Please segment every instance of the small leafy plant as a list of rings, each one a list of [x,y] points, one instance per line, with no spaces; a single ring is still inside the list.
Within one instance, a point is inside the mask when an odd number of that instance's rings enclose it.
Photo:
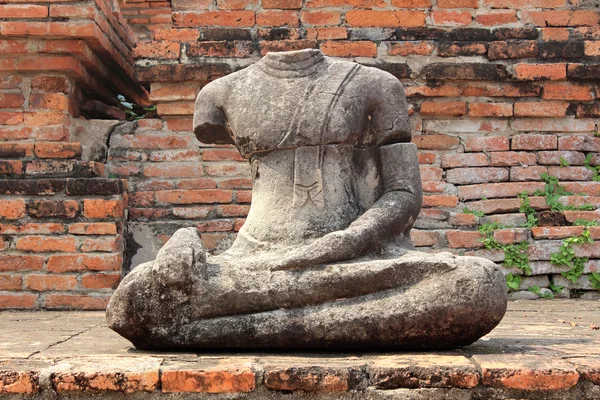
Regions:
[[[565,266],[569,268],[568,270],[561,273],[564,277],[574,283],[578,281],[584,270],[585,265],[588,261],[588,257],[579,257],[575,254],[574,245],[580,245],[588,243],[593,243],[593,239],[591,238],[589,230],[585,228],[581,235],[575,237],[571,237],[564,240],[558,252],[551,255],[551,259],[550,260],[553,265]]]
[[[471,214],[476,216],[480,218],[486,215],[485,214],[485,213],[481,211],[476,210],[472,210],[467,207],[464,207],[463,209],[463,213],[467,214]]]
[[[593,172],[594,176],[593,174],[592,180],[596,181],[600,181],[600,165],[592,165],[591,163],[593,158],[593,154],[589,153],[586,157],[584,161],[584,167]]]
[[[117,100],[121,109],[125,112],[129,120],[137,120],[142,119],[147,117],[149,113],[153,113],[156,109],[156,104],[149,107],[143,107],[132,102],[128,102],[126,98],[120,94],[117,96]]]

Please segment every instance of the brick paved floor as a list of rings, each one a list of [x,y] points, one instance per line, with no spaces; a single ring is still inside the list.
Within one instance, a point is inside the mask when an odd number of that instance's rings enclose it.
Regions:
[[[133,349],[130,343],[108,329],[101,312],[0,312],[0,398],[37,397],[47,399],[59,397],[72,398],[147,398],[274,399],[278,398],[335,399],[341,398],[368,399],[600,399],[600,302],[575,300],[511,301],[506,317],[497,329],[473,345],[452,352],[414,353],[311,354],[301,353],[200,353],[144,352]]]

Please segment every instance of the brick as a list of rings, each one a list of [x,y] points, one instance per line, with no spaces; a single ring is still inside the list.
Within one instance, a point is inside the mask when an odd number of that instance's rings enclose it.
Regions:
[[[83,288],[90,289],[115,289],[118,285],[121,278],[121,274],[86,274],[81,277],[81,283]]]
[[[14,220],[15,219],[23,218],[25,216],[26,212],[25,204],[24,200],[19,199],[11,200],[6,200],[2,199],[4,200],[0,200],[0,218],[10,219]]]
[[[577,60],[584,56],[584,43],[579,41],[571,41],[569,42],[543,42],[539,43],[539,58],[544,59],[553,59],[557,58],[564,59],[573,59]]]
[[[79,251],[86,252],[114,252],[122,250],[122,241],[120,237],[103,237],[99,238],[84,238]]]
[[[78,271],[88,270],[91,271],[119,271],[122,266],[122,255],[118,253],[116,254],[88,255],[86,254],[60,255],[51,255],[48,259],[46,270],[49,272],[54,272],[58,273]]]
[[[252,198],[252,191],[248,190],[249,191],[238,191],[236,194],[236,201],[239,203],[250,203]]]
[[[517,135],[512,138],[512,144],[511,148],[514,150],[553,150],[557,148],[557,137],[553,135],[527,134],[522,135]]]
[[[0,176],[5,175],[21,175],[23,172],[23,162],[21,161],[0,161]]]
[[[22,286],[22,277],[19,275],[4,274],[0,274],[0,291],[9,290],[21,290]]]
[[[33,156],[34,144],[30,143],[0,143],[0,158],[7,159],[19,159]]]
[[[348,33],[346,28],[342,27],[322,27],[318,28],[307,28],[306,33],[308,39],[330,40],[337,39],[348,39]]]
[[[492,12],[478,13],[475,17],[475,21],[480,24],[486,26],[497,26],[516,23],[518,20],[516,10],[512,10],[508,11],[500,11]]]
[[[567,26],[571,27],[578,26],[597,26],[599,19],[599,15],[597,11],[587,10],[546,10],[544,11],[524,11],[521,20],[527,23],[532,23],[537,26],[546,27]]]
[[[435,25],[444,26],[466,26],[471,23],[473,18],[471,13],[467,11],[447,11],[435,10],[431,12],[431,16],[432,20]]]
[[[72,218],[76,217],[79,211],[79,203],[75,200],[35,200],[27,203],[27,211],[28,215],[34,218],[60,217],[65,218]]]
[[[569,39],[570,35],[568,28],[541,28],[541,39],[548,41],[565,41]]]
[[[442,155],[441,160],[441,164],[442,168],[470,167],[477,167],[486,166],[490,165],[489,159],[487,154],[481,153],[469,153],[467,154],[446,154]]]
[[[192,164],[172,163],[167,164],[155,165],[151,164],[145,167],[143,172],[144,176],[149,177],[171,178],[204,177],[204,169],[202,165],[198,163]]]
[[[437,150],[456,149],[459,145],[459,138],[447,135],[418,135],[412,137],[412,142],[416,144],[419,149],[423,150]]]
[[[389,42],[388,54],[394,56],[422,55],[428,55],[432,53],[434,48],[433,42],[427,41],[408,41],[404,42]]]
[[[458,195],[461,200],[481,199],[482,197],[492,198],[515,197],[521,193],[526,191],[530,196],[537,190],[544,190],[544,183],[538,182],[530,182],[526,184],[510,182],[512,183],[509,183],[475,184],[477,185],[461,186],[458,189]]]
[[[576,113],[577,117],[599,117],[600,115],[600,103],[596,102],[597,103],[589,104],[578,104],[577,109]]]
[[[478,0],[438,0],[436,5],[440,8],[478,8],[479,4],[478,5]]]
[[[16,240],[16,249],[18,250],[32,252],[72,252],[76,251],[76,242],[74,237],[66,236],[24,236]]]
[[[420,170],[421,180],[424,181],[441,181],[442,179],[443,170],[441,168],[432,166],[419,166]]]
[[[585,159],[585,155],[583,153],[574,151],[567,151],[564,150],[560,151],[541,151],[537,153],[538,164],[545,165],[561,165],[561,157],[565,160],[571,165],[583,165]]]
[[[33,308],[36,304],[38,296],[33,294],[13,293],[15,294],[0,294],[0,309],[29,309]],[[7,388],[4,386],[3,391]]]
[[[215,180],[206,178],[201,178],[199,179],[187,179],[179,181],[177,185],[177,189],[212,189],[217,187]],[[161,187],[158,189],[169,189],[171,188]],[[226,188],[220,185],[225,181],[221,181],[219,187]],[[251,182],[250,187],[251,189]]]
[[[174,115],[172,116],[181,115],[193,115],[194,103],[190,101],[178,101],[180,102],[162,103],[157,104],[157,111],[158,115],[162,116],[167,115]]]
[[[594,99],[592,86],[582,85],[578,85],[570,83],[565,83],[549,82],[544,84],[542,96],[543,99],[560,100],[579,100],[583,101],[592,100]]]
[[[302,0],[262,0],[261,4],[263,8],[270,9],[298,9],[302,8]]]
[[[27,276],[25,279],[25,284],[27,288],[33,291],[58,291],[73,290],[77,285],[77,277],[73,275],[69,276],[65,275],[51,275],[33,274]]]
[[[25,100],[21,93],[12,93],[0,92],[0,108],[18,108],[22,106]]]
[[[536,102],[517,102],[514,106],[514,112],[515,116],[542,117],[561,117],[566,115],[567,109],[569,106],[569,102],[547,102],[540,101]]]
[[[188,207],[182,208],[178,207],[174,207],[172,211],[174,216],[185,219],[203,219],[207,217],[213,209],[212,207]]]
[[[512,167],[510,170],[510,181],[541,181],[541,174],[547,173],[547,167],[541,166],[532,166],[528,167]]]
[[[467,56],[484,55],[487,51],[487,43],[471,42],[450,42],[446,43],[444,42],[438,44],[438,56],[443,57]]]
[[[424,66],[420,75],[427,79],[452,80],[478,80],[491,81],[506,80],[509,76],[506,66],[498,64],[468,63],[455,64],[453,63],[435,63]]]
[[[272,390],[285,391],[326,392],[337,392],[353,390],[366,381],[366,374],[362,366],[343,365],[337,366],[315,365],[304,365],[283,366],[275,365],[265,367],[264,383],[267,388]]]
[[[44,260],[44,256],[17,255],[0,255],[0,271],[19,271],[36,270],[40,270],[43,268]]]
[[[431,6],[432,0],[391,0],[392,6],[399,8],[428,8]],[[354,7],[363,8],[367,7],[361,7],[357,5]],[[378,7],[384,7],[384,5],[378,5]]]
[[[325,55],[337,57],[377,57],[377,44],[367,41],[326,41],[319,46]]]
[[[82,179],[73,178],[69,178],[66,183],[66,193],[71,196],[84,195],[84,196],[97,195],[107,196],[114,195],[119,195],[123,193],[125,189],[122,181],[118,179],[95,178],[93,179],[86,178]]]
[[[586,41],[584,44],[584,52],[586,56],[600,56],[600,42],[598,41]]]
[[[162,391],[168,393],[178,392],[231,393],[245,393],[254,391],[256,375],[252,369],[245,367],[222,366],[222,368],[214,367],[200,370],[197,366],[192,369],[163,368],[161,376]]]
[[[422,207],[447,207],[451,208],[456,207],[458,203],[458,199],[456,196],[448,195],[431,195],[423,197],[423,202]]]
[[[71,106],[69,97],[67,95],[60,93],[55,94],[47,93],[33,93],[29,99],[29,105],[30,109],[44,109],[56,111],[69,111]]]
[[[154,31],[154,41],[162,41],[185,42],[193,42],[199,39],[199,32],[197,29],[187,28],[182,29],[158,29]]]
[[[237,27],[252,27],[255,23],[255,15],[254,11],[206,11],[202,12],[173,12],[173,20],[176,27],[187,27],[210,26]]]
[[[466,102],[434,102],[426,101],[421,104],[420,109],[421,115],[426,116],[435,116],[439,115],[446,116],[460,116],[466,113]]]
[[[492,8],[559,8],[565,6],[566,0],[484,0],[484,6]]]
[[[481,367],[483,385],[496,388],[513,389],[532,391],[543,391],[567,389],[576,385],[579,379],[579,375],[573,366],[559,359],[552,359],[539,355],[504,355],[501,360],[495,355],[475,355],[474,359]]]
[[[569,64],[567,74],[568,78],[572,79],[587,80],[595,80],[600,72],[600,64]]]
[[[180,43],[177,42],[161,41],[159,42],[139,42],[133,50],[133,56],[136,58],[167,59],[177,59],[180,57],[181,47]]]
[[[492,166],[522,166],[535,165],[537,160],[535,153],[521,152],[512,152],[509,151],[505,152],[494,152],[490,154],[491,163],[489,164]]]
[[[317,44],[316,40],[283,40],[279,41],[263,41],[259,43],[260,53],[263,56],[272,51],[289,51],[305,49],[310,48],[316,48]]]
[[[450,183],[459,184],[467,184],[508,181],[508,171],[504,168],[489,168],[457,168],[446,171],[446,181]]]
[[[384,11],[372,10],[355,10],[354,9],[346,12],[345,16],[347,25],[354,27],[413,27],[424,27],[426,15],[423,11],[411,10]]]
[[[588,136],[565,136],[558,139],[558,148],[561,150],[571,150],[593,152],[600,152],[600,138],[596,137]]]
[[[0,111],[0,124],[5,125],[17,125],[21,124],[24,120],[23,113],[21,112],[4,112]],[[2,135],[8,135],[8,133],[6,133]],[[26,136],[22,138],[27,138],[27,136]]]
[[[465,141],[465,151],[470,152],[493,151],[505,151],[509,150],[509,138],[502,136],[493,136],[485,137],[482,136],[469,138]]]
[[[475,231],[450,231],[446,231],[446,237],[450,248],[475,248],[484,247],[481,241],[483,237],[479,232]]]
[[[305,24],[316,26],[329,25],[337,25],[340,23],[341,19],[340,13],[337,11],[308,10],[307,10],[301,12],[301,21]]]
[[[587,119],[555,118],[541,118],[539,119],[516,119],[512,121],[511,125],[513,129],[524,132],[530,132],[534,131],[541,132],[592,132],[596,129],[593,120]]]
[[[491,60],[504,59],[533,58],[538,55],[538,45],[536,41],[517,40],[519,41],[501,41],[493,42],[489,44],[488,58]]]
[[[508,117],[513,115],[513,105],[509,103],[468,103],[468,111],[469,115],[477,117],[489,116],[500,117]]]
[[[221,41],[217,42],[213,41],[190,43],[187,49],[187,55],[195,57],[199,56],[206,57],[230,57],[241,58],[248,57],[252,54],[253,48],[252,42],[248,41]],[[191,96],[184,97],[187,99],[191,98],[195,100],[196,88],[188,86]],[[181,100],[182,94],[180,91],[178,95]]]
[[[436,160],[436,154],[434,153],[425,153],[421,152],[418,154],[418,158],[419,164],[433,164]]]
[[[479,221],[478,217],[472,214],[468,213],[456,213],[451,216],[449,220],[450,224],[454,226],[477,226]]]
[[[97,219],[112,218],[123,218],[124,209],[123,200],[114,200],[92,199],[83,199],[84,216],[87,218]]]
[[[217,207],[217,215],[224,217],[244,217],[248,215],[249,210],[249,206],[243,205],[222,205]]]
[[[184,204],[207,203],[228,203],[232,201],[232,191],[226,190],[207,189],[205,190],[168,190],[156,192],[156,201],[160,203],[173,204]]]
[[[97,296],[73,294],[49,294],[44,297],[43,307],[50,309],[68,309],[91,310],[104,310],[106,307],[110,298],[110,295],[101,296]]]
[[[250,6],[258,4],[257,0],[217,0],[217,8],[225,10],[237,10],[244,9]]]
[[[299,15],[297,11],[279,10],[266,10],[257,12],[256,17],[256,24],[260,26],[299,26]]]
[[[579,236],[583,231],[584,227],[578,226],[562,226],[560,227],[535,227],[531,228],[532,235],[536,239],[547,239],[551,240],[562,239],[575,236]]]
[[[48,16],[48,7],[43,5],[23,4],[24,5],[16,4],[0,4],[0,18],[44,18]]]
[[[18,224],[0,224],[0,234],[14,234],[18,235],[31,234],[45,234],[64,233],[65,229],[63,224],[57,223],[20,223]]]
[[[437,232],[428,231],[420,230],[416,230],[412,229],[410,233],[412,243],[416,247],[427,247],[434,246],[438,244],[438,236]]]
[[[521,80],[562,80],[566,79],[566,64],[518,64],[514,66],[514,75],[516,79]]]
[[[594,173],[585,167],[549,167],[548,172],[550,175],[555,176],[562,181],[589,181],[593,180]]]
[[[197,229],[201,232],[228,232],[233,230],[233,221],[229,220],[212,220],[210,221],[202,222],[196,225]]]
[[[68,227],[68,231],[70,234],[83,235],[113,235],[117,233],[117,226],[115,223],[103,222],[99,222],[95,223],[79,223],[73,224]]]

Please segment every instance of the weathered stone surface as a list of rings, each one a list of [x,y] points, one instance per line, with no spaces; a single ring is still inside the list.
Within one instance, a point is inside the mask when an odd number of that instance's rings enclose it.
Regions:
[[[465,357],[458,355],[437,355],[404,355],[381,357],[375,360],[370,369],[371,374],[370,382],[372,386],[382,389],[411,388],[473,388],[479,384],[480,376],[476,366]]]
[[[290,349],[451,348],[471,343],[497,326],[506,309],[506,291],[503,274],[492,261],[443,253],[432,255],[413,251],[409,233],[420,211],[422,196],[417,150],[412,141],[403,86],[391,73],[326,57],[317,49],[269,54],[256,64],[206,85],[197,96],[193,129],[200,142],[215,144],[235,144],[242,157],[250,160],[253,181],[252,202],[248,216],[231,248],[219,256],[207,255],[196,228],[179,229],[158,253],[155,260],[139,265],[124,279],[110,301],[107,311],[109,326],[141,348],[267,348]],[[479,66],[473,65],[469,72],[481,73]]]
[[[494,355],[477,355],[473,357],[481,366],[483,385],[488,386],[532,391],[536,390],[545,391],[563,389],[567,389],[577,384],[579,378],[579,374],[572,365],[558,359],[548,360],[538,355],[521,355],[505,356],[501,359]]]

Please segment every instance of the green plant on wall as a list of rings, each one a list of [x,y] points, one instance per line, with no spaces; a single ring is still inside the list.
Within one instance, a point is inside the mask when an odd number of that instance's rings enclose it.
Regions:
[[[494,238],[494,232],[504,227],[496,222],[481,224],[477,230],[484,236],[481,240],[484,247],[489,250],[502,250],[504,253],[504,265],[509,268],[516,268],[522,271],[526,275],[531,275],[532,270],[529,264],[529,258],[528,253],[529,243],[525,241],[515,244],[502,244]],[[509,273],[506,277],[508,287],[512,289],[518,289],[522,279],[519,275]]]
[[[526,223],[522,226],[529,228],[531,228],[538,225],[538,220],[535,215],[535,211],[531,205],[529,197],[527,192],[523,192],[518,195],[522,200],[521,204],[519,208],[519,211],[525,214],[526,218]]]
[[[574,237],[570,237],[564,240],[558,252],[551,255],[551,263],[555,265],[568,267],[569,269],[561,273],[564,277],[574,283],[578,281],[584,270],[585,265],[588,261],[588,257],[581,257],[577,256],[573,247],[575,245],[582,245],[588,243],[593,243],[593,239],[591,238],[589,230],[587,228],[583,230],[581,235]]]
[[[594,175],[593,174],[592,180],[596,181],[600,181],[600,165],[592,165],[591,163],[593,158],[593,154],[589,153],[586,157],[584,161],[584,165],[588,170],[592,171]]]

